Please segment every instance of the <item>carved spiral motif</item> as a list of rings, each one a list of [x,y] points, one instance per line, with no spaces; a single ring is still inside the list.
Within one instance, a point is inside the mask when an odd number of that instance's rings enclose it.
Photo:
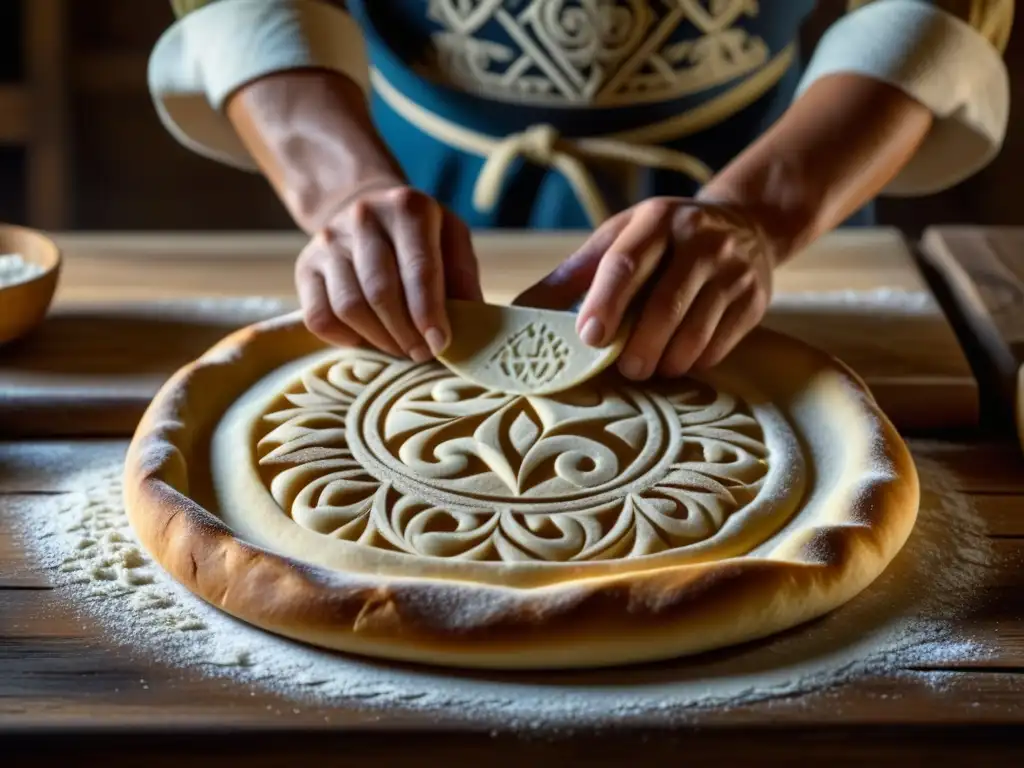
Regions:
[[[642,41],[642,36],[650,22],[650,12],[643,0],[629,0],[622,4],[554,0],[536,7],[535,15],[544,35],[558,45],[575,64],[587,65],[595,61],[617,61]]]
[[[422,556],[490,561],[574,562],[635,557],[689,546],[712,537],[731,515],[755,499],[767,473],[767,451],[761,429],[745,404],[700,382],[675,383],[671,390],[632,389],[610,376],[556,396],[532,397],[500,394],[469,384],[433,362],[417,366],[361,350],[310,369],[262,417],[266,432],[258,442],[259,469],[276,502],[297,524],[318,533],[367,546]]]

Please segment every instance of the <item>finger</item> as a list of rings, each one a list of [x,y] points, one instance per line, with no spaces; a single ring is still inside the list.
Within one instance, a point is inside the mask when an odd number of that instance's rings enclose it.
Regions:
[[[352,235],[352,264],[362,295],[380,323],[402,351],[415,362],[424,362],[433,356],[412,323],[406,307],[403,289],[393,248],[379,222],[373,217],[360,218],[354,222]]]
[[[444,258],[444,272],[446,295],[451,298],[472,301],[484,301],[478,265],[469,228],[453,214],[445,212],[442,228],[442,246]]]
[[[628,212],[624,212],[607,221],[572,254],[548,275],[519,294],[512,304],[516,305],[559,310],[569,309],[583,297],[593,280],[602,256],[615,241],[629,222]]]
[[[602,256],[590,288],[580,309],[577,321],[577,331],[585,344],[597,347],[605,346],[618,330],[627,308],[658,265],[664,253],[669,237],[667,209],[661,206],[640,207],[619,235]]]
[[[391,222],[391,232],[408,309],[413,323],[434,354],[439,354],[447,347],[450,337],[450,329],[445,304],[444,270],[441,249],[442,212],[437,204],[414,191],[403,188],[392,193],[395,212]]]
[[[720,364],[736,346],[762,319],[768,303],[766,295],[752,287],[732,303],[725,311],[711,339],[703,352],[693,365],[693,369],[704,370]]]
[[[618,365],[621,372],[628,378],[639,381],[648,379],[656,370],[670,341],[710,274],[708,262],[702,259],[694,259],[677,251],[666,270],[659,275],[621,354]]]
[[[360,336],[342,322],[332,311],[323,277],[315,265],[319,253],[325,246],[322,238],[318,237],[309,243],[297,259],[295,273],[296,287],[306,327],[316,336],[331,344],[339,346],[357,346],[363,341]]]
[[[355,347],[361,344],[362,338],[338,319],[331,308],[322,276],[316,273],[299,274],[297,281],[297,290],[303,312],[304,325],[316,336],[331,344],[342,347]]]
[[[404,353],[384,327],[363,296],[359,283],[349,259],[343,254],[333,252],[321,260],[320,269],[324,277],[329,302],[335,316],[373,346],[386,353],[403,358]]]
[[[729,283],[719,277],[704,284],[685,316],[673,335],[658,366],[658,370],[661,375],[669,377],[677,377],[686,374],[707,347],[732,299]]]

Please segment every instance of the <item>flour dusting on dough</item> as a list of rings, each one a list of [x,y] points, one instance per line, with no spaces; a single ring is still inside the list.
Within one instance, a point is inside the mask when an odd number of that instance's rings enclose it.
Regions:
[[[200,668],[210,676],[262,687],[311,705],[344,703],[372,710],[413,710],[524,729],[627,721],[632,717],[678,721],[710,707],[732,707],[811,692],[870,675],[909,676],[931,685],[943,685],[948,676],[913,672],[912,667],[935,666],[985,657],[987,650],[976,642],[953,634],[952,619],[968,606],[988,575],[992,552],[982,524],[963,497],[950,491],[944,468],[918,459],[923,489],[921,515],[911,539],[892,565],[864,594],[827,617],[768,641],[685,661],[596,672],[529,674],[464,673],[401,666],[343,656],[305,647],[246,626],[204,604],[170,579],[136,543],[121,504],[120,461],[113,456],[104,467],[95,465],[65,479],[66,494],[20,498],[11,511],[28,546],[58,586],[58,594],[98,620],[112,641],[183,670]]]

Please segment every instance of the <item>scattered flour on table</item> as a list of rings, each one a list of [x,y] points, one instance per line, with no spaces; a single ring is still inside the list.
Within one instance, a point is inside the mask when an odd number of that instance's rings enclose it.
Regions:
[[[44,269],[39,265],[26,259],[19,254],[0,254],[0,288],[8,287],[31,280],[43,273]]]
[[[414,710],[521,728],[622,722],[639,716],[677,722],[707,707],[728,707],[819,690],[866,675],[909,675],[929,685],[942,684],[943,674],[912,671],[985,656],[986,648],[953,632],[953,618],[968,607],[988,573],[991,554],[983,527],[964,497],[948,491],[942,467],[918,460],[922,483],[922,507],[914,534],[895,562],[865,593],[828,617],[768,641],[691,660],[610,671],[512,675],[440,671],[349,658],[303,646],[256,630],[208,606],[167,577],[136,542],[122,506],[119,456],[67,479],[68,493],[19,499],[11,516],[36,559],[51,572],[59,591],[78,608],[97,618],[112,639],[169,664],[257,686],[312,704],[346,703],[371,709]]]
[[[298,306],[296,302],[278,297],[252,296],[238,296],[236,297],[207,297],[176,299],[164,299],[146,302],[141,306],[154,313],[188,311],[192,317],[198,316],[202,317],[209,316],[217,320],[247,321],[254,322],[274,317],[293,310]]]
[[[887,314],[914,315],[926,315],[942,311],[932,293],[922,290],[911,290],[889,287],[880,287],[867,290],[809,291],[795,292],[778,292],[772,297],[772,310],[799,310],[841,314],[884,310]]]
[[[877,287],[871,289],[859,290],[776,292],[772,299],[772,307],[777,310],[799,310],[842,314],[883,310],[890,314],[903,315],[929,314],[942,311],[931,292],[891,287]],[[153,312],[186,310],[190,312],[222,319],[226,316],[233,319],[249,320],[254,322],[295,310],[299,306],[295,301],[276,297],[247,296],[243,297],[216,297],[160,300],[145,303],[146,309]]]

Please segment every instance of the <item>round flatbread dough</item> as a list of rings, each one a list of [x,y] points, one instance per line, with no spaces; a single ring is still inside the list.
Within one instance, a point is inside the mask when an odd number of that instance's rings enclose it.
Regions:
[[[698,378],[636,386],[609,370],[575,389],[544,397],[491,391],[433,362],[418,365],[366,349],[326,349],[292,316],[238,331],[166,383],[143,418],[128,454],[125,486],[128,515],[143,544],[173,576],[209,603],[266,630],[326,647],[373,656],[464,667],[519,668],[593,667],[670,658],[764,637],[826,613],[853,597],[881,573],[909,536],[919,504],[917,476],[909,452],[859,379],[833,358],[780,334],[755,330],[716,371]]]

